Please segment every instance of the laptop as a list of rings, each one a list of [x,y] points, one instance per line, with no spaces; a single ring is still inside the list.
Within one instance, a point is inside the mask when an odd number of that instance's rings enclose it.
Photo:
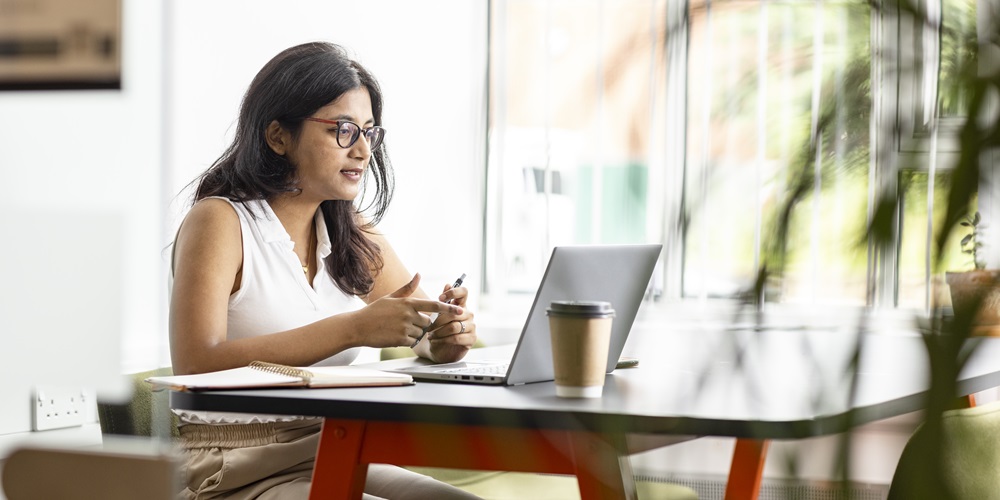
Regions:
[[[554,248],[526,319],[512,357],[495,361],[465,361],[443,364],[425,364],[383,369],[409,374],[417,380],[436,380],[495,385],[515,385],[554,380],[548,322],[546,310],[551,302],[558,300],[609,301],[615,309],[606,372],[613,371],[622,352],[662,248],[660,244],[642,245],[604,245],[558,246]]]

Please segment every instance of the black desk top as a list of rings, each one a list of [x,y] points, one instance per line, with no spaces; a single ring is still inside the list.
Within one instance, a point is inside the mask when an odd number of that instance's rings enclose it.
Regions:
[[[171,393],[171,407],[180,409],[319,416],[352,419],[606,431],[636,434],[705,435],[783,439],[803,438],[848,431],[850,427],[922,409],[928,381],[928,355],[922,339],[915,334],[863,334],[855,396],[851,397],[851,361],[859,334],[844,330],[783,330],[763,332],[743,331],[702,331],[643,333],[640,339],[631,339],[625,353],[641,357],[639,368],[621,369],[608,376],[602,399],[557,399],[552,382],[511,387],[422,382],[406,387],[328,389],[280,389]],[[1000,339],[971,339],[966,346],[976,350],[959,378],[958,396],[1000,386]]]

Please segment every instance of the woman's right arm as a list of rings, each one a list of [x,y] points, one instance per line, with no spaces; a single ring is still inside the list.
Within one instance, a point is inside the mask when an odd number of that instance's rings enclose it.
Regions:
[[[238,216],[231,206],[223,200],[209,199],[196,203],[183,220],[174,243],[172,266],[174,277],[170,300],[169,323],[171,362],[175,373],[182,374],[212,371],[209,350],[226,339],[228,298],[237,285],[242,266],[242,250],[241,231]]]

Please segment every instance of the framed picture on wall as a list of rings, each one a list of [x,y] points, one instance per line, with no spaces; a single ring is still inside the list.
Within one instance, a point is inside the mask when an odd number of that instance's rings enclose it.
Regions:
[[[121,89],[121,0],[0,0],[0,90]]]

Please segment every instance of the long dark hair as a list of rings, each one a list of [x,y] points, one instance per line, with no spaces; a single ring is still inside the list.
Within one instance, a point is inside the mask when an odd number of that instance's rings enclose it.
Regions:
[[[344,49],[332,43],[311,42],[286,49],[270,60],[257,74],[244,95],[233,142],[201,177],[194,197],[195,201],[212,196],[221,196],[236,202],[255,200],[271,200],[280,194],[297,192],[294,165],[270,148],[265,139],[265,130],[274,119],[295,138],[300,135],[303,120],[350,90],[365,87],[370,95],[375,125],[382,125],[383,97],[377,81],[364,67],[349,57]],[[333,249],[326,261],[329,274],[344,293],[363,296],[371,291],[375,276],[383,266],[379,247],[364,234],[381,220],[392,197],[393,183],[391,165],[384,141],[372,154],[367,171],[375,191],[370,203],[359,211],[352,200],[327,200],[320,204]],[[358,213],[365,212],[367,223]]]

